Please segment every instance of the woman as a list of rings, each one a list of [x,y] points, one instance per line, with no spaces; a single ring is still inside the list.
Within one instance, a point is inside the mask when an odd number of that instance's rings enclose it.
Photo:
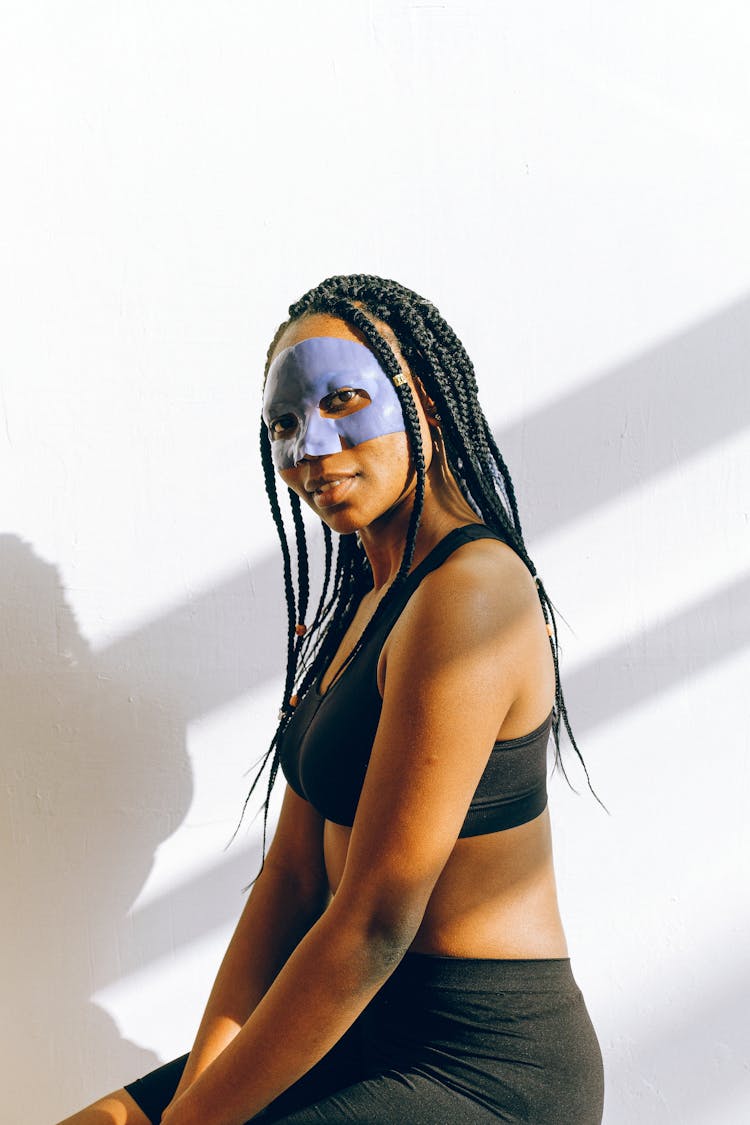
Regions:
[[[556,898],[546,793],[546,748],[552,728],[558,761],[561,716],[572,739],[560,685],[552,607],[524,545],[512,482],[478,402],[473,367],[460,342],[432,304],[395,282],[365,275],[331,277],[294,304],[268,351],[260,442],[269,498],[281,541],[289,622],[284,704],[270,749],[269,795],[279,767],[287,782],[277,829],[217,977],[192,1051],[67,1120],[67,1125],[242,1125],[245,1121],[408,1123],[532,1122],[536,1125],[598,1125],[602,1116],[603,1072],[598,1041],[573,974]],[[325,581],[317,612],[307,625],[308,579],[302,503],[320,516],[326,545]],[[275,477],[287,485],[298,550],[296,590]],[[333,567],[333,531],[340,537]]]

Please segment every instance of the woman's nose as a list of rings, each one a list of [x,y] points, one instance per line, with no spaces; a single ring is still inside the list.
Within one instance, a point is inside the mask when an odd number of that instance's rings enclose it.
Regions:
[[[318,457],[340,452],[342,447],[342,440],[333,420],[322,418],[318,413],[309,415],[304,432],[300,434],[295,451],[295,464],[307,457]]]

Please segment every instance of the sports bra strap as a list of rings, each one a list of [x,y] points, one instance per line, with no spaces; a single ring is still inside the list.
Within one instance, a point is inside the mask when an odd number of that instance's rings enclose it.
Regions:
[[[436,544],[415,569],[409,573],[391,602],[373,625],[374,634],[388,633],[401,613],[417,587],[428,573],[438,568],[455,549],[467,542],[483,538],[490,538],[505,542],[501,535],[483,524],[470,524],[455,528]]]
[[[374,637],[379,637],[379,642],[374,651],[377,657],[385,640],[417,587],[426,575],[439,567],[458,546],[475,539],[491,538],[505,542],[501,535],[483,524],[470,524],[455,528],[439,541],[412,572],[408,574],[399,589],[395,591],[390,604],[381,603],[372,619],[368,623],[359,639],[339,668],[326,690],[325,695],[337,682],[351,661],[364,646],[372,643]],[[319,686],[321,677],[317,681]]]
[[[415,569],[407,577],[401,587],[400,596],[394,599],[393,607],[398,606],[398,613],[402,610],[412,593],[426,575],[439,567],[455,549],[467,542],[483,538],[491,538],[505,542],[501,535],[483,524],[470,524],[455,528],[440,540]]]
[[[491,538],[503,541],[502,537],[484,524],[470,524],[455,528],[444,537],[438,543],[407,578],[407,583],[416,578],[415,585],[428,573],[440,566],[451,553],[459,546],[468,541],[484,538]]]

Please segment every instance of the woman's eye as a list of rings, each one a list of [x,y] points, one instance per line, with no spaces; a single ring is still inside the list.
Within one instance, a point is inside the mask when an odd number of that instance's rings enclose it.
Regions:
[[[277,437],[281,437],[287,431],[293,429],[296,425],[296,417],[292,414],[286,414],[272,420],[269,426],[269,430],[272,438]]]
[[[324,397],[321,401],[320,406],[321,410],[327,413],[352,413],[369,404],[371,398],[364,390],[352,388],[342,388]]]

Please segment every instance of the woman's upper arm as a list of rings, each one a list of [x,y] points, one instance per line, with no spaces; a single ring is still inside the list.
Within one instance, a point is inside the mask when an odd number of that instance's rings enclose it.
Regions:
[[[277,826],[264,863],[269,869],[293,879],[314,892],[326,882],[323,848],[323,835],[324,819],[309,802],[300,797],[290,786],[286,784]]]
[[[534,584],[519,577],[518,559],[508,560],[504,554],[480,559],[454,556],[424,580],[409,602],[389,643],[381,716],[350,839],[346,865],[334,901],[352,921],[408,945],[420,922],[433,888],[455,844],[502,722],[519,693],[530,627],[540,609]]]

